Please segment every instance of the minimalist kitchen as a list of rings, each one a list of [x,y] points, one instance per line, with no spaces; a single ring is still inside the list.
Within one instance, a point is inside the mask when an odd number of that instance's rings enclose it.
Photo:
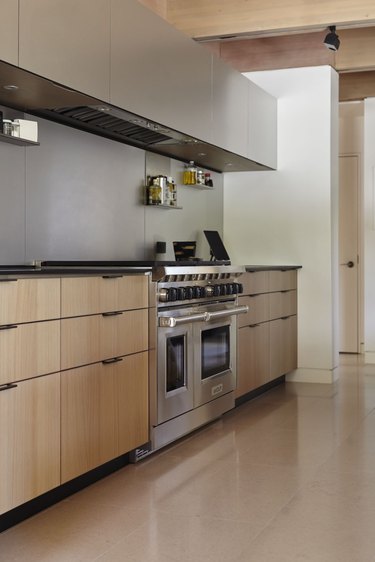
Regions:
[[[339,374],[338,226],[339,132],[338,73],[329,65],[240,73],[206,48],[191,40],[136,0],[84,0],[54,3],[6,0],[5,11],[12,32],[0,39],[0,242],[0,562],[11,560],[220,560],[240,562],[252,540],[288,501],[287,489],[309,481],[322,459],[319,455],[296,476],[264,459],[254,462],[251,442],[262,451],[261,441],[271,442],[278,424],[289,424],[291,413],[334,394]],[[281,484],[272,501],[258,495],[259,520],[242,506],[234,515],[232,502],[242,494],[232,481],[243,455],[248,467],[269,469],[270,480],[254,476],[262,491],[274,477]],[[187,541],[208,532],[199,556]],[[187,538],[177,528],[180,523],[188,525]],[[85,531],[82,521],[97,518]],[[175,532],[176,544],[166,547]]]

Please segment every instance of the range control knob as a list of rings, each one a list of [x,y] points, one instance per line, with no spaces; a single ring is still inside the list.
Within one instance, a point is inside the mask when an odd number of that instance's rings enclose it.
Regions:
[[[167,290],[167,300],[168,302],[172,302],[177,300],[177,289],[172,287],[168,289]]]
[[[220,296],[221,292],[220,287],[220,285],[214,285],[213,288],[213,295],[216,297]]]
[[[227,295],[231,295],[234,294],[234,288],[232,283],[227,283],[226,286],[226,293]]]
[[[221,296],[225,296],[227,293],[227,288],[226,284],[221,284],[220,287],[220,294]]]
[[[202,293],[202,287],[198,286],[194,286],[196,287],[193,287],[193,298],[199,299],[200,298],[203,296]]]
[[[240,283],[234,283],[234,285],[236,289],[236,294],[240,294],[243,293],[243,285]]]
[[[190,300],[193,299],[194,295],[193,288],[194,287],[188,286],[186,287],[185,288],[185,298],[186,300]]]
[[[177,300],[185,300],[186,296],[186,292],[184,287],[179,287],[176,289],[177,293]]]

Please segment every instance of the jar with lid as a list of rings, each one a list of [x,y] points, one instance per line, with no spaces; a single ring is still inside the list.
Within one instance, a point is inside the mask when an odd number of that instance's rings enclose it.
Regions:
[[[171,206],[177,206],[177,194],[176,185],[174,181],[173,177],[168,177],[167,180],[167,197],[166,204],[170,205]]]
[[[197,182],[197,169],[194,164],[194,161],[190,161],[185,167],[185,168],[183,176],[183,181],[184,185],[195,185]]]
[[[198,169],[197,172],[197,179],[196,183],[199,185],[205,185],[205,175],[203,170],[202,169]]]
[[[11,135],[13,130],[12,121],[9,119],[3,119],[3,133],[7,135]]]

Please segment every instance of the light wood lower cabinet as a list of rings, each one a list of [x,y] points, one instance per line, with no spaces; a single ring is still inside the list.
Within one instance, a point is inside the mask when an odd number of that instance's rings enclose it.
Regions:
[[[240,278],[243,285],[243,293],[239,298],[239,305],[247,305],[249,309],[248,313],[240,315],[238,319],[238,350],[236,399],[297,368],[297,270],[273,270],[268,271],[247,272]]]
[[[147,309],[136,310],[120,312],[114,315],[105,314],[71,318],[61,320],[61,369],[66,369],[100,361],[104,359],[130,354],[146,350],[148,346],[148,313]]]
[[[14,324],[60,318],[60,279],[52,279],[30,278],[26,279],[3,280],[0,284],[0,325],[10,324]]]
[[[291,316],[286,318],[275,320],[269,322],[270,332],[270,381],[297,368],[297,316]]]
[[[237,382],[236,397],[241,396],[261,386],[270,380],[269,332],[269,327],[268,322],[253,326],[246,326],[238,330],[238,344],[239,350],[237,368]]]
[[[0,391],[0,513],[3,513],[59,485],[60,481],[60,374],[56,373],[18,383],[15,387]]]
[[[61,373],[61,478],[64,483],[148,441],[148,369],[147,352],[122,357],[120,361],[106,364],[99,363]]]
[[[0,327],[0,384],[4,384],[45,374],[56,372],[60,370],[60,320],[52,320],[54,321],[37,322],[26,324],[13,325]]]

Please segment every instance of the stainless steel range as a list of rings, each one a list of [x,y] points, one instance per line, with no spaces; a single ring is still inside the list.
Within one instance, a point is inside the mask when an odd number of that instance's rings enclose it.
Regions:
[[[219,416],[234,407],[234,392],[236,385],[236,316],[247,311],[247,307],[238,306],[237,295],[242,292],[242,286],[237,279],[245,270],[240,267],[221,265],[196,266],[162,266],[153,268],[152,296],[156,307],[151,310],[150,412],[151,450],[157,450]],[[136,459],[147,453],[147,449],[136,450]]]

